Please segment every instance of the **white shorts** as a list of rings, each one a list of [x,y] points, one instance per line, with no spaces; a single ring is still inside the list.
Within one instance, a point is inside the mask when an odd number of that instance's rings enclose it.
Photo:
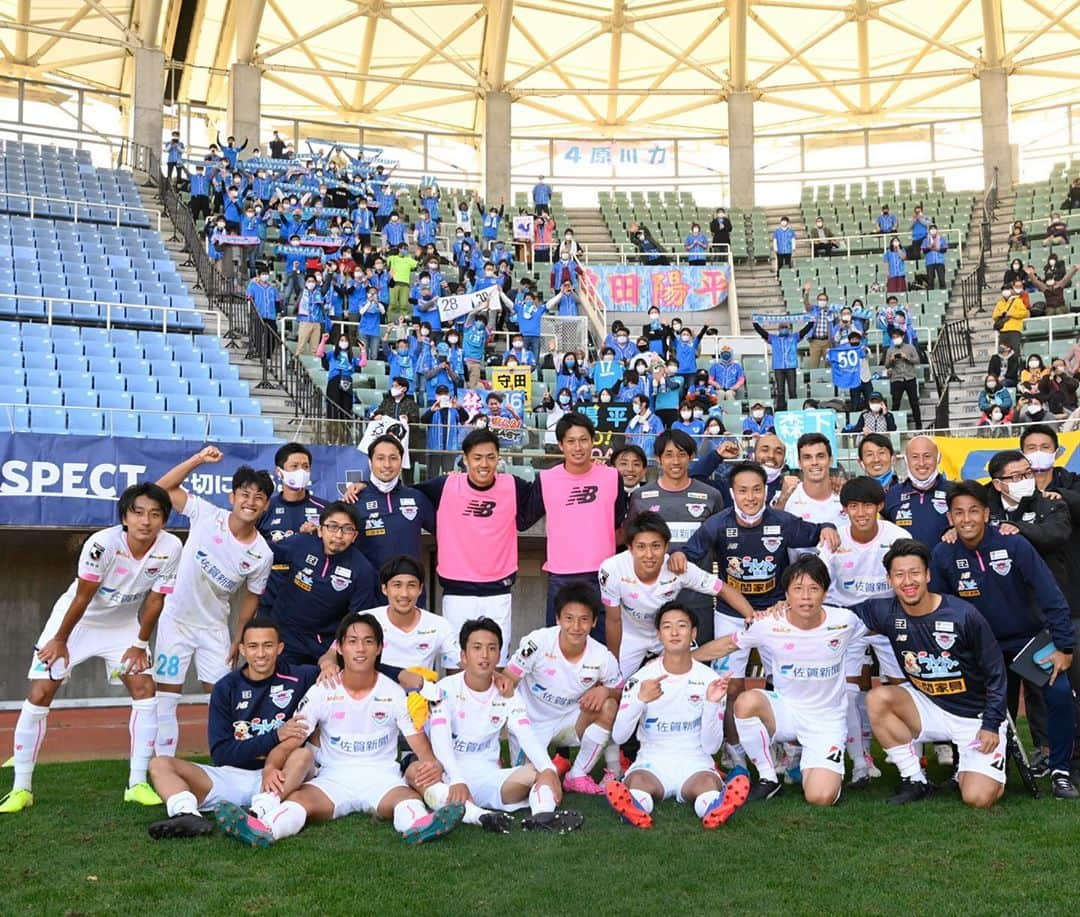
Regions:
[[[845,677],[859,677],[864,666],[872,664],[871,651],[878,661],[879,674],[897,682],[906,682],[906,677],[896,660],[892,645],[886,636],[876,634],[853,640],[849,645],[845,654]]]
[[[728,672],[735,678],[745,678],[750,652],[750,648],[739,648],[727,656],[722,662],[721,668],[717,671]],[[716,639],[736,633],[740,633],[745,630],[746,622],[742,617],[737,618],[717,612],[714,615],[714,635]]]
[[[981,718],[960,717],[945,711],[909,683],[902,686],[912,698],[920,718],[921,730],[914,742],[953,742],[959,750],[958,772],[972,772],[988,776],[1002,784],[1006,783],[1006,727],[1004,723],[998,728],[999,742],[997,749],[986,755],[974,747],[977,734],[982,728]]]
[[[123,654],[138,640],[139,623],[134,617],[128,622],[115,626],[100,626],[81,620],[73,629],[67,641],[69,660],[66,668],[61,660],[47,666],[38,659],[36,653],[54,636],[67,612],[69,603],[55,605],[35,645],[35,652],[27,675],[29,679],[62,681],[68,678],[72,669],[86,660],[97,657],[103,660],[108,684],[118,685],[122,683],[119,676]]]
[[[778,742],[796,741],[802,747],[801,769],[821,768],[843,776],[845,772],[844,754],[847,732],[845,714],[843,710],[836,714],[802,708],[781,697],[774,691],[763,691],[772,709],[776,727],[772,739]]]
[[[529,718],[534,736],[546,747],[580,747],[580,739],[576,730],[576,724],[582,712],[576,705],[565,710],[561,716],[544,719]],[[510,732],[509,741],[510,761],[518,765],[526,763],[524,755],[514,734]]]
[[[333,819],[341,818],[357,812],[374,814],[383,798],[392,790],[407,787],[396,762],[387,767],[351,767],[323,768],[318,775],[302,784],[317,788],[334,804]]]
[[[624,630],[619,653],[619,666],[624,679],[628,679],[640,669],[646,656],[651,654],[658,655],[662,652],[662,645],[656,636],[648,638],[635,634],[627,634]]]
[[[498,624],[502,633],[502,648],[499,665],[504,667],[509,660],[512,634],[511,607],[511,595],[508,593],[490,596],[454,595],[444,595],[442,601],[442,615],[450,625],[456,641],[461,628],[466,621],[484,617],[490,618]],[[443,666],[447,669],[460,669],[461,659],[443,654]]]
[[[664,798],[674,798],[681,803],[687,802],[682,795],[682,788],[691,777],[701,773],[710,773],[720,778],[713,760],[702,752],[699,756],[691,755],[677,758],[670,756],[650,756],[640,753],[626,774],[627,777],[636,772],[647,772],[659,781],[663,789]]]
[[[258,793],[261,788],[263,774],[262,769],[249,770],[231,766],[217,766],[196,764],[211,779],[211,789],[199,807],[204,811],[211,809],[220,802],[230,802],[243,808],[248,807],[254,794]]]
[[[503,802],[502,797],[502,788],[506,781],[521,767],[503,768],[493,766],[484,768],[462,769],[465,782],[476,805],[481,808],[510,812],[529,807],[528,798],[519,802]]]
[[[229,673],[228,657],[231,646],[230,634],[226,626],[214,631],[208,628],[194,629],[175,621],[171,615],[162,614],[157,625],[153,674],[157,683],[168,685],[183,685],[193,655],[195,659],[197,676],[200,681],[212,685]]]

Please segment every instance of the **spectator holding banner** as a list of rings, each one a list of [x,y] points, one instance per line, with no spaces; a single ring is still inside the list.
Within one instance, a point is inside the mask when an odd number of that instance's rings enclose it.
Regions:
[[[848,389],[851,402],[851,410],[859,410],[863,409],[872,390],[867,348],[863,344],[862,334],[855,329],[849,333],[847,343],[832,348],[828,353],[828,357],[832,371],[832,382],[838,389]]]

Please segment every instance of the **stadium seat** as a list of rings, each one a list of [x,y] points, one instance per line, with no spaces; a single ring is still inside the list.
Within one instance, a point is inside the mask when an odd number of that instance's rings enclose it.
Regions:
[[[31,406],[30,421],[33,432],[53,434],[68,434],[66,412],[61,408],[55,408]]]
[[[150,438],[167,439],[172,439],[174,434],[174,420],[172,414],[150,410],[141,413],[139,428],[139,433]]]
[[[224,415],[212,415],[209,419],[209,438],[216,441],[231,442],[241,441],[244,437],[241,418]]]
[[[260,417],[243,417],[242,422],[242,428],[243,438],[260,442],[275,441],[274,423],[270,418]]]
[[[79,409],[67,410],[67,426],[70,433],[76,435],[101,435],[105,427],[105,414],[99,410]]]

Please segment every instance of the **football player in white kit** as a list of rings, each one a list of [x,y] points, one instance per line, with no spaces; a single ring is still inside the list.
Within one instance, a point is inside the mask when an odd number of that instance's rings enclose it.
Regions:
[[[797,457],[802,477],[801,482],[796,476],[786,476],[774,508],[784,510],[806,521],[817,523],[831,523],[839,527],[845,520],[842,504],[834,489],[831,475],[832,449],[828,439],[823,433],[809,433],[801,435],[797,443]]]
[[[110,684],[124,684],[133,701],[130,717],[130,773],[124,801],[154,806],[162,802],[146,780],[157,731],[157,713],[148,642],[161,611],[165,596],[173,591],[181,550],[179,538],[164,531],[171,507],[167,493],[155,484],[145,482],[127,487],[118,500],[119,524],[92,534],[82,546],[75,579],[56,603],[36,643],[28,676],[31,685],[14,729],[14,788],[0,800],[0,813],[15,813],[33,805],[32,774],[45,733],[50,704],[73,668],[92,657],[102,658]]]
[[[716,769],[713,757],[722,744],[728,678],[717,678],[712,670],[690,656],[697,629],[693,613],[674,601],[663,605],[656,613],[656,626],[664,650],[660,657],[647,664],[626,683],[612,733],[615,743],[624,743],[636,732],[641,746],[636,759],[627,772],[625,781],[609,781],[605,791],[610,805],[627,823],[642,829],[651,828],[654,802],[669,798],[691,803],[706,830],[724,824],[746,800],[751,786],[745,770],[738,767],[729,772],[727,784]]]
[[[578,829],[584,821],[580,813],[556,809],[563,796],[558,774],[546,748],[534,732],[523,700],[517,691],[507,698],[496,686],[494,676],[502,651],[502,634],[498,624],[488,617],[466,621],[459,632],[462,670],[439,681],[441,699],[432,705],[430,728],[432,747],[445,772],[445,780],[426,788],[423,799],[431,806],[464,805],[464,821],[498,833],[510,833],[514,820],[505,813],[528,807],[532,814],[521,821],[523,829],[561,834]],[[504,729],[520,748],[528,763],[508,768],[500,767],[500,739]]]
[[[525,636],[503,673],[518,688],[537,739],[546,746],[579,746],[579,751],[563,782],[565,791],[596,795],[603,795],[606,781],[613,778],[618,764],[617,746],[609,746],[610,733],[618,707],[618,699],[622,681],[618,662],[608,649],[589,636],[601,609],[594,594],[587,584],[569,582],[559,589],[554,598],[556,626],[536,630]],[[608,763],[603,783],[597,784],[590,773],[602,753],[607,753]],[[516,742],[511,739],[511,759],[517,761]]]
[[[299,833],[307,822],[322,823],[357,812],[370,813],[391,821],[407,843],[418,844],[443,836],[461,822],[464,806],[452,803],[430,813],[416,792],[403,781],[397,758],[398,735],[402,736],[423,764],[438,768],[427,737],[415,728],[407,709],[404,690],[375,668],[383,643],[381,627],[371,614],[353,611],[342,620],[336,639],[343,671],[340,684],[316,684],[309,689],[294,716],[304,722],[303,735],[282,740],[267,757],[264,773],[277,775],[276,793],[282,801],[259,818],[230,803],[220,803],[214,813],[222,832],[252,846],[263,847]],[[281,771],[288,757],[317,729],[319,738],[319,774],[310,780]]]
[[[867,631],[860,619],[846,609],[822,605],[831,582],[828,570],[821,558],[805,554],[784,572],[782,584],[786,597],[782,613],[757,620],[745,631],[726,636],[703,646],[700,653],[721,658],[739,648],[765,648],[773,662],[773,690],[755,689],[742,693],[734,703],[735,723],[740,743],[758,770],[759,780],[750,795],[750,800],[770,798],[780,793],[784,785],[778,780],[772,749],[773,742],[797,741],[801,747],[801,780],[804,797],[810,804],[830,806],[838,800],[843,782],[846,723],[844,700],[844,659],[850,643],[864,638]]]
[[[629,678],[639,669],[646,656],[659,654],[662,649],[655,622],[657,609],[675,598],[684,588],[708,595],[723,596],[725,602],[749,620],[753,615],[753,610],[746,598],[715,575],[687,562],[686,573],[673,574],[668,567],[670,529],[659,513],[648,511],[639,514],[624,526],[628,550],[603,561],[599,573],[601,598],[606,610],[606,645],[617,658],[624,677]]]
[[[158,726],[156,754],[175,755],[178,737],[177,708],[189,665],[194,657],[198,677],[205,692],[230,670],[239,652],[240,635],[244,624],[254,616],[274,559],[270,548],[256,529],[275,489],[269,474],[243,465],[234,472],[229,499],[231,510],[221,509],[197,496],[189,495],[181,486],[188,475],[204,464],[218,464],[224,456],[215,446],[208,446],[161,477],[157,483],[168,492],[174,510],[190,519],[190,530],[178,569],[176,587],[166,602],[158,627],[154,675],[158,688]],[[237,640],[231,641],[228,627],[231,596],[244,589],[237,624]]]
[[[902,528],[879,517],[885,503],[885,490],[874,478],[861,476],[845,482],[839,497],[849,521],[838,526],[841,547],[834,553],[822,548],[820,556],[827,566],[832,580],[826,600],[832,605],[851,607],[865,600],[889,596],[893,592],[882,561],[894,542],[909,537]],[[871,649],[878,662],[880,674],[893,683],[904,683],[906,679],[885,636],[865,635],[849,644],[846,662],[847,752],[853,763],[851,786],[858,790],[868,785],[871,777],[881,776],[870,753],[871,730],[866,706],[870,680]]]

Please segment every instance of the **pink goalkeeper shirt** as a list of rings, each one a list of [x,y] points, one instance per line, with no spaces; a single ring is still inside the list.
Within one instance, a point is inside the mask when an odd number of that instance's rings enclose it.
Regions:
[[[594,464],[585,474],[570,474],[562,464],[539,474],[547,523],[547,559],[543,569],[550,573],[565,574],[597,571],[603,561],[615,554],[615,510],[621,484],[618,472],[614,467]]]

